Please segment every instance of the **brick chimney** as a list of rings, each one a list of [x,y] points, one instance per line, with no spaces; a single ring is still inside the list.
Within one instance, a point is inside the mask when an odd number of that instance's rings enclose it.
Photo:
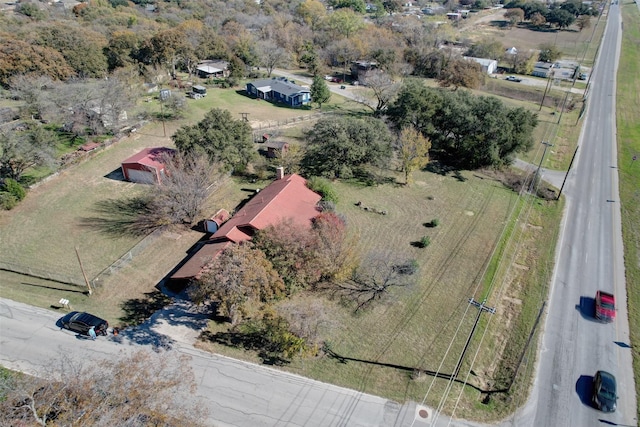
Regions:
[[[276,179],[279,180],[284,178],[284,167],[281,166],[276,168]]]

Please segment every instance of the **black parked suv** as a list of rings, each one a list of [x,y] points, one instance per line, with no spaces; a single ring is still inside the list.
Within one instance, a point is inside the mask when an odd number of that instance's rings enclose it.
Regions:
[[[83,334],[87,335],[90,328],[94,326],[97,335],[107,335],[108,323],[107,321],[88,313],[75,311],[68,314],[61,319],[61,323],[64,328]]]

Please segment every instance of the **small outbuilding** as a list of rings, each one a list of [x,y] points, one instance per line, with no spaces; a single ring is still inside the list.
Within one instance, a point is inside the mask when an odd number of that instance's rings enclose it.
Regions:
[[[266,149],[266,154],[267,158],[276,158],[281,155],[285,153],[289,149],[289,144],[283,141],[267,141],[264,146]]]
[[[204,78],[217,78],[228,77],[229,73],[228,68],[229,64],[228,61],[218,60],[208,60],[204,61],[201,61],[196,68],[199,77]]]
[[[492,59],[487,58],[465,57],[463,58],[477,63],[481,65],[483,72],[487,74],[491,74],[495,73],[498,67],[497,61]]]
[[[167,156],[174,156],[175,150],[164,147],[157,147],[155,148],[146,148],[138,153],[123,161],[121,167],[125,180],[132,182],[150,184],[161,183],[166,173],[166,169],[165,160]]]

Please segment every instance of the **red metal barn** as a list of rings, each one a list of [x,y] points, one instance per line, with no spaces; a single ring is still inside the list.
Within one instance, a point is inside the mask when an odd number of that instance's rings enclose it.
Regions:
[[[154,148],[146,148],[133,156],[123,161],[121,167],[125,180],[133,182],[149,184],[157,183],[161,183],[162,179],[165,175],[165,165],[163,161],[166,157],[174,155],[175,150],[164,147],[158,147]]]

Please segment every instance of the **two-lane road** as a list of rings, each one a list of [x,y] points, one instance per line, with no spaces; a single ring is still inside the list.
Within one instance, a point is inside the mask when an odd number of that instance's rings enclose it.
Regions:
[[[541,345],[540,362],[533,394],[525,408],[512,420],[511,425],[558,427],[573,426],[579,427],[600,426],[604,423],[622,426],[636,426],[636,400],[629,337],[618,190],[615,108],[616,74],[621,38],[621,17],[619,8],[613,4],[609,11],[608,21],[597,64],[591,77],[587,114],[585,118],[575,169],[570,172],[566,187],[567,209],[562,226],[556,266],[549,303],[549,312]],[[619,399],[617,412],[605,415],[590,406],[592,377],[598,369],[614,373],[618,381]],[[611,324],[601,324],[593,320],[594,296],[598,288],[615,294],[618,302],[617,320]]]
[[[400,405],[382,398],[339,387],[264,367],[200,351],[189,346],[178,346],[170,351],[188,355],[198,386],[196,395],[208,409],[210,425],[221,427],[303,426],[308,427],[369,427],[410,426],[414,416],[412,404]],[[138,345],[127,339],[115,340],[111,337],[100,337],[95,341],[79,338],[74,333],[55,327],[60,315],[53,312],[0,298],[0,365],[10,368],[44,376],[61,366],[51,362],[63,355],[90,360],[121,357],[122,352],[141,351],[153,351],[149,345]]]

